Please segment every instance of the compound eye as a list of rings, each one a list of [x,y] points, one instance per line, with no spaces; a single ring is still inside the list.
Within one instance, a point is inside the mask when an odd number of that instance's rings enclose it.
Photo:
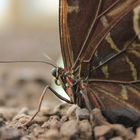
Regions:
[[[53,68],[51,71],[52,74],[55,78],[57,75],[57,68]]]

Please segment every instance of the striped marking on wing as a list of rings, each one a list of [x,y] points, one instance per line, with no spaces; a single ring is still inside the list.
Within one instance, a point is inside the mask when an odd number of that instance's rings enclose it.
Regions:
[[[139,21],[140,23],[140,6],[139,6],[135,8],[134,11],[133,22],[133,26],[135,27],[133,27],[135,32],[139,39],[140,39],[140,26],[139,28],[140,24]]]
[[[109,74],[108,65],[106,65],[102,66],[101,70],[102,68],[102,72],[105,76],[107,80],[109,78]]]
[[[135,66],[131,60],[126,56],[124,57],[126,58],[124,58],[127,64],[130,66],[131,74],[133,78],[133,80],[138,80],[137,72],[137,68],[136,70]],[[110,47],[118,53],[122,51],[118,48],[110,34],[111,33],[109,33],[106,38],[106,40],[109,44]],[[109,69],[107,63],[106,65],[101,67],[102,71],[106,78],[110,77],[109,76],[109,70],[108,72]],[[134,50],[131,52],[134,53],[138,56],[140,56],[140,53],[138,51]]]
[[[106,41],[109,43],[111,48],[118,52],[120,52],[120,51],[115,43],[112,38],[110,34],[110,32],[106,37]]]
[[[126,56],[125,55],[126,62],[129,64],[130,68],[130,69],[132,73],[133,80],[136,80],[134,81],[138,80],[137,73],[137,68],[136,70],[135,66],[131,60],[130,62],[130,59]]]
[[[120,94],[124,100],[128,100],[128,94],[126,88],[126,86],[125,85],[121,85],[122,90],[121,90]]]
[[[119,102],[121,101],[122,104],[124,104],[130,108],[132,108],[132,109],[137,110],[138,109],[133,106],[132,104],[127,102],[128,99],[127,100],[124,100],[123,98],[119,97],[113,95],[113,93],[106,91],[104,88],[96,88],[97,90],[103,94],[107,95],[108,96],[108,99],[110,97],[110,98],[113,98],[115,100]],[[138,98],[140,98],[140,94],[138,94]],[[124,91],[127,92],[127,91]],[[125,89],[125,90],[127,90]],[[128,93],[127,93],[128,94]],[[135,93],[134,93],[135,94]],[[136,94],[137,94],[137,93]],[[124,95],[123,95],[124,96]],[[122,99],[123,99],[123,100]]]

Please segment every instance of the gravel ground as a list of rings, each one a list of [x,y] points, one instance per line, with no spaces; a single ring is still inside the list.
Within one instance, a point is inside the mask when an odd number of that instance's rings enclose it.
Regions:
[[[0,108],[0,140],[94,140],[92,139],[99,140],[130,140],[134,139],[135,140],[139,140],[140,138],[140,128],[137,128],[136,133],[132,132],[130,128],[126,128],[123,126],[119,124],[111,124],[108,122],[106,120],[102,115],[99,109],[95,109],[91,112],[89,114],[89,111],[85,109],[82,109],[75,105],[69,105],[64,103],[57,106],[53,109],[51,109],[48,107],[43,107],[40,112],[34,120],[26,127],[22,127],[22,123],[23,124],[31,117],[35,110],[28,110],[28,108],[24,108],[20,110],[15,108]]]
[[[86,109],[82,109],[75,105],[71,105],[63,103],[60,104],[60,102],[56,97],[55,99],[47,97],[44,101],[40,112],[30,124],[25,127],[21,126],[33,115],[36,110],[35,109],[37,105],[38,99],[43,88],[47,82],[43,78],[34,76],[30,78],[23,81],[23,79],[17,78],[12,74],[14,78],[10,78],[14,80],[10,80],[3,75],[2,83],[0,83],[0,140],[140,140],[140,128],[137,128],[135,134],[132,130],[132,128],[126,128],[119,124],[110,124],[102,115],[100,109],[95,109],[90,112]],[[48,105],[48,101],[49,102],[53,103],[53,107]],[[36,82],[40,79],[39,81],[45,81],[43,82]]]

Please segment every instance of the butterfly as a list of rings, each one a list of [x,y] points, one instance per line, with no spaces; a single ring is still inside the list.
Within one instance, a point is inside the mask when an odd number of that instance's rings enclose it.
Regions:
[[[115,123],[121,123],[127,126],[132,126],[138,123],[140,116],[140,0],[60,0],[59,9],[59,20],[61,47],[62,54],[64,62],[64,69],[59,67],[53,70],[52,74],[55,78],[56,85],[61,85],[66,92],[70,98],[69,103],[77,104],[81,107],[85,107],[90,110],[94,108],[100,108],[103,114],[110,122]]]
[[[29,123],[36,115],[40,109],[40,104],[44,96],[47,89],[50,89],[56,96],[70,104],[76,104],[83,108],[86,108],[90,110],[97,108],[101,109],[104,116],[112,123],[121,123],[127,126],[134,126],[138,124],[140,119],[140,0],[59,0],[59,19],[60,35],[61,49],[64,62],[64,68],[54,66],[50,63],[42,61],[37,62],[46,63],[53,66],[52,75],[54,76],[56,85],[61,85],[70,98],[69,100],[65,98],[48,85],[45,88],[39,103],[38,110],[30,120],[25,125]],[[7,63],[12,63],[12,61],[7,61]],[[33,63],[38,61],[29,61]]]

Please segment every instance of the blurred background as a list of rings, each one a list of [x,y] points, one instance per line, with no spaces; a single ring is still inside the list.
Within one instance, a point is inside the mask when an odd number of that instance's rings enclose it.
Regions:
[[[39,60],[48,61],[54,63],[62,63],[62,61],[58,62],[55,60],[60,60],[61,56],[60,44],[59,37],[59,12],[58,14],[59,8],[59,0],[0,0],[0,61],[15,60]],[[21,107],[26,106],[34,109],[37,105],[38,100],[45,85],[49,84],[53,86],[52,81],[51,71],[52,67],[45,64],[41,64],[35,63],[34,64],[28,63],[18,63],[14,64],[0,64],[0,106],[8,106],[12,107],[17,106]],[[51,105],[49,106],[54,106],[61,102],[60,100],[48,91],[44,104]]]

